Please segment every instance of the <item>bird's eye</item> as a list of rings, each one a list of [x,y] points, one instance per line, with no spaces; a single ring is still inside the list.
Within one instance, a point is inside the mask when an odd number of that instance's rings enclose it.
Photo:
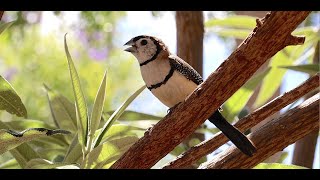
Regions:
[[[143,46],[147,44],[147,41],[146,40],[142,40],[141,42],[141,46],[142,44]]]

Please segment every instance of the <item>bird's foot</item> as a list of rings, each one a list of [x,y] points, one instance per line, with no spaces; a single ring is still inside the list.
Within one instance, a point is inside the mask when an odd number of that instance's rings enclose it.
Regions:
[[[169,114],[182,102],[180,102],[178,103],[172,107],[167,110],[167,114]]]
[[[151,127],[147,128],[147,129],[144,134],[144,135],[149,134],[152,132],[152,128],[156,125],[155,124],[151,124]]]

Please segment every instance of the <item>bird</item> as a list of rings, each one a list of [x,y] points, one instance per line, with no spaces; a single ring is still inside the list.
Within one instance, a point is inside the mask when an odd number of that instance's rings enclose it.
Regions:
[[[160,39],[154,36],[144,35],[140,35],[130,39],[130,40],[123,45],[129,47],[123,50],[130,53],[139,61],[141,75],[147,87],[155,97],[159,99],[162,103],[168,107],[170,111],[187,98],[203,81],[203,79],[199,73],[190,65],[185,61],[176,55],[171,53],[167,45]],[[239,149],[246,155],[251,157],[256,152],[256,148],[252,142],[242,133],[235,127],[228,122],[221,114],[221,108],[219,108],[207,119],[212,123]]]

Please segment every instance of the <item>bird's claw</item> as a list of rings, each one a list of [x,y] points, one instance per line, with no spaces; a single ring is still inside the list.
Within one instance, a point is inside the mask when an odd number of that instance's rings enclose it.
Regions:
[[[172,107],[167,110],[167,114],[169,114],[182,102],[180,102],[178,103]]]

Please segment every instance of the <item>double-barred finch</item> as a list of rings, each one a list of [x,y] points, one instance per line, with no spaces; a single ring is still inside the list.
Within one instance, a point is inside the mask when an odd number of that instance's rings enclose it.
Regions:
[[[131,53],[137,58],[140,65],[141,75],[149,90],[164,104],[168,107],[171,108],[183,101],[192,93],[203,80],[199,73],[188,64],[184,60],[173,54],[171,54],[167,46],[158,38],[151,36],[142,35],[133,38],[124,45],[131,46],[124,50]],[[237,129],[226,121],[218,109],[207,119],[218,128],[244,153],[249,156],[252,156],[256,149],[249,139]]]

